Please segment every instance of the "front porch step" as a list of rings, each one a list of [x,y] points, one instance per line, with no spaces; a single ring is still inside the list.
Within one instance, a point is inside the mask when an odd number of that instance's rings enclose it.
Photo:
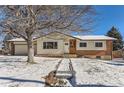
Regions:
[[[39,54],[35,56],[46,57],[63,57],[63,54]]]
[[[77,56],[77,54],[64,54],[63,57],[66,58],[76,58]]]

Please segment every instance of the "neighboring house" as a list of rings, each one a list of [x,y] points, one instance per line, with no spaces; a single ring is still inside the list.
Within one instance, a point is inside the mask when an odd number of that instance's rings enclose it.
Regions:
[[[53,32],[51,33],[50,33],[41,37],[35,38],[34,41],[34,49],[35,55],[50,56],[63,56],[63,54],[67,54],[79,57],[80,56],[88,57],[93,58],[110,59],[112,59],[112,50],[113,46],[112,42],[116,39],[106,36],[97,35],[85,36],[73,36],[65,34],[58,32]],[[15,38],[17,39],[8,40],[12,55],[26,55],[27,53],[27,44],[24,39],[19,38]]]

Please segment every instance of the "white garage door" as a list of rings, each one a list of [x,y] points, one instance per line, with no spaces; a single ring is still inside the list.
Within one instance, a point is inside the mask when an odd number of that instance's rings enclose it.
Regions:
[[[27,55],[27,45],[15,45],[15,55]]]

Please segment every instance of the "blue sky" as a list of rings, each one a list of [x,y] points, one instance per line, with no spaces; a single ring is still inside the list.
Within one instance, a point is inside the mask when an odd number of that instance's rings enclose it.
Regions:
[[[108,30],[110,30],[111,27],[114,26],[118,29],[123,36],[123,40],[124,38],[124,6],[114,5],[116,6],[108,5],[110,6],[105,5],[107,6],[101,5],[97,5],[93,7],[95,8],[97,13],[98,13],[96,19],[96,24],[98,24],[94,27],[94,31],[91,33],[90,34],[100,35],[104,35],[106,34]],[[0,13],[0,20],[3,16],[4,15]]]
[[[95,19],[97,20],[96,23],[97,21],[97,26],[95,26],[94,31],[93,30],[92,34],[102,35],[106,34],[108,30],[110,30],[111,27],[114,26],[118,29],[123,36],[123,40],[124,38],[124,6],[118,6],[120,5],[116,6],[118,5],[113,6],[109,5],[110,6],[105,6],[101,5],[103,6],[94,6],[96,10],[97,14],[98,12],[97,17],[99,19]]]

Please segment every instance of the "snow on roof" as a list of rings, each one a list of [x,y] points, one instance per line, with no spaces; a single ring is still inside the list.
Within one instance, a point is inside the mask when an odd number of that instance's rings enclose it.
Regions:
[[[22,38],[13,38],[15,39],[7,40],[8,41],[26,41]]]
[[[117,40],[114,38],[102,35],[85,35],[83,36],[74,36],[72,37],[78,38],[82,40]],[[16,39],[7,40],[10,41],[26,41],[22,38],[14,38]]]
[[[9,41],[26,41],[22,38],[14,38],[16,39],[6,40]]]
[[[114,38],[102,35],[85,35],[83,36],[74,36],[74,37],[84,40],[117,40]]]

